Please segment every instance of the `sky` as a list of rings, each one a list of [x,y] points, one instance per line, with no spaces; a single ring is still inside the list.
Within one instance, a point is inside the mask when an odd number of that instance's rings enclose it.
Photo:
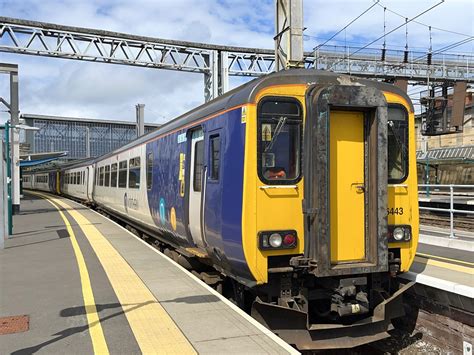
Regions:
[[[60,59],[5,53],[0,52],[0,62],[15,63],[19,65],[20,89],[20,113],[135,121],[135,104],[145,103],[145,122],[163,123],[204,103],[204,79],[202,74]],[[274,33],[274,0],[86,0],[0,0],[0,16],[4,16],[74,26],[106,30],[161,38],[226,45],[272,49]],[[383,34],[384,20],[384,7],[403,16],[386,11],[385,24],[388,31],[404,22],[404,17],[410,18],[438,3],[441,0],[381,0],[377,5],[332,40],[329,44],[361,46],[365,45]],[[325,41],[373,4],[375,0],[304,0],[304,50],[310,50]],[[424,24],[410,23],[408,27],[408,45],[410,50],[427,51],[429,47],[429,26],[436,27],[473,36],[474,1],[470,0],[445,0],[442,4],[416,20]],[[467,37],[432,28],[432,44],[433,50],[461,40]],[[386,37],[387,48],[403,49],[406,43],[405,26]],[[0,97],[9,98],[9,81],[7,75],[0,75]],[[474,45],[473,41],[451,51],[473,55]],[[4,107],[0,105],[0,123],[8,118]],[[242,83],[241,79],[232,78],[231,87]],[[373,48],[381,48],[383,41],[372,44]]]

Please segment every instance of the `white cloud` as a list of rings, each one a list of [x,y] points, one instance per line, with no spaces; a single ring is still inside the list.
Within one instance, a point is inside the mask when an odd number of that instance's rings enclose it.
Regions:
[[[135,103],[145,103],[146,118],[149,122],[172,118],[202,103],[204,99],[202,75],[161,70],[53,59],[0,53],[0,61],[18,63],[20,67],[20,103],[22,112],[125,120],[134,121]],[[273,48],[273,30],[274,5],[273,0],[258,1],[236,0],[203,1],[191,0],[132,1],[94,0],[88,1],[66,0],[0,0],[0,13],[5,16],[164,38],[220,44],[262,48]],[[368,0],[350,1],[304,0],[306,35],[305,48],[309,50],[336,32],[374,2]],[[449,0],[420,18],[420,22],[473,35],[473,2],[468,0]],[[383,9],[377,6],[336,37],[334,43],[341,44],[354,42],[366,43],[383,33]],[[435,0],[412,1],[408,0],[382,0],[383,5],[406,16],[411,17],[435,4]],[[428,47],[428,31],[426,27],[412,23],[408,25],[410,49],[422,50]],[[433,30],[433,47],[440,48],[464,37]],[[405,46],[405,35],[402,29],[387,37],[387,47],[398,48]],[[403,18],[387,13],[387,30],[403,23]],[[0,97],[8,96],[8,76],[0,76]],[[473,43],[458,49],[473,53]],[[241,79],[233,79],[231,83],[240,83]],[[0,112],[0,120],[6,117],[5,113]],[[374,46],[381,47],[381,41]]]

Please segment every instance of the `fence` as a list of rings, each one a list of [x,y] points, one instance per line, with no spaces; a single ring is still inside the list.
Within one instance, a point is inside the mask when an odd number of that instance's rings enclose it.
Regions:
[[[470,214],[474,214],[474,210],[460,209],[454,209],[454,195],[455,189],[462,190],[465,194],[467,189],[468,189],[467,193],[474,192],[474,185],[467,185],[441,184],[437,185],[427,184],[419,184],[419,192],[422,192],[424,187],[425,192],[428,197],[434,192],[449,192],[449,197],[450,205],[449,209],[445,208],[425,207],[419,207],[420,210],[434,211],[439,212],[449,212],[450,216],[450,238],[455,238],[454,229],[454,213]],[[474,201],[474,194],[472,196]]]

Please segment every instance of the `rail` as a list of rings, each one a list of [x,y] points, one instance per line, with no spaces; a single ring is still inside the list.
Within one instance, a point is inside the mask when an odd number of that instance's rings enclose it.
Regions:
[[[423,210],[439,212],[449,212],[450,216],[450,238],[456,238],[454,231],[454,213],[473,214],[474,216],[474,211],[470,210],[460,210],[454,208],[454,196],[455,188],[459,190],[468,189],[474,192],[474,185],[465,185],[443,184],[419,184],[419,193],[424,189],[427,197],[429,197],[431,193],[432,195],[433,189],[442,192],[449,192],[449,197],[450,205],[449,209],[445,208],[425,207],[419,207],[420,210]]]

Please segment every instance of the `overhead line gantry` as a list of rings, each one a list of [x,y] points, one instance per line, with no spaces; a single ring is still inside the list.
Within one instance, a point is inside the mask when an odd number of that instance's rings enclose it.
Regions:
[[[258,76],[275,71],[275,50],[216,45],[164,39],[107,31],[10,18],[0,16],[0,51],[13,53],[126,65],[191,72],[204,74],[205,92],[206,100],[212,99],[229,89],[229,76]],[[346,56],[358,48],[325,45],[312,52],[305,52],[301,64],[308,68],[325,69],[347,74],[384,79],[406,78],[412,81],[425,82],[428,76],[430,81],[459,81],[474,82],[474,56],[442,53],[432,56],[430,65],[426,60],[417,59],[428,55],[422,52],[410,52],[410,58],[407,63],[403,62],[403,51],[386,50],[385,61],[381,61],[381,49],[367,48],[351,56]],[[300,30],[288,34],[301,38]]]

